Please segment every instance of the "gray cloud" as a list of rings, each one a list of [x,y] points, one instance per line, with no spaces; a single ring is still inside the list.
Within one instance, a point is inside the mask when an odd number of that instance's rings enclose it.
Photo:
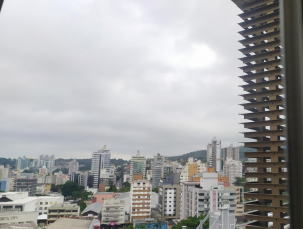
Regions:
[[[241,11],[230,1],[217,0],[211,1],[134,1],[96,1],[92,0],[78,1],[62,1],[56,0],[38,1],[15,0],[5,2],[1,13],[0,30],[1,37],[0,48],[0,130],[1,156],[14,157],[25,155],[35,157],[40,154],[50,153],[60,157],[73,157],[86,158],[105,144],[112,150],[113,157],[129,159],[139,149],[144,155],[151,156],[158,152],[167,156],[180,154],[204,148],[213,136],[222,140],[222,145],[237,144],[244,139],[238,132],[244,131],[239,123],[244,120],[238,114],[244,111],[238,104],[243,102],[239,96],[242,92],[238,85],[243,83],[236,77],[243,73],[236,67],[241,66],[238,40],[240,39],[237,13]]]

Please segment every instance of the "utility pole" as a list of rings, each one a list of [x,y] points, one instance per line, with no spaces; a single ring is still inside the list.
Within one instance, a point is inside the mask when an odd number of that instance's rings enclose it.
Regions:
[[[0,0],[0,13],[1,11],[4,0]]]

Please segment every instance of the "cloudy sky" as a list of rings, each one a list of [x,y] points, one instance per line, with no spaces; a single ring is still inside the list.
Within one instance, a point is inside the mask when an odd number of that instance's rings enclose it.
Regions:
[[[241,30],[238,15],[240,11],[231,0],[192,0],[188,1],[164,0],[143,1],[139,0],[9,0],[5,0],[0,17],[0,157],[16,157],[21,156],[36,157],[41,154],[53,154],[58,158],[90,158],[92,152],[101,149],[105,143],[112,153],[112,157],[128,159],[139,149],[143,155],[150,157],[158,152],[167,156],[178,155],[205,148],[214,135],[222,141],[222,148],[230,144],[239,145],[243,140],[241,133],[243,118],[238,114],[245,112],[239,104],[245,102],[237,95],[244,92],[237,86],[243,84],[237,76],[242,75],[239,58],[241,45],[237,41],[242,39],[237,32]]]

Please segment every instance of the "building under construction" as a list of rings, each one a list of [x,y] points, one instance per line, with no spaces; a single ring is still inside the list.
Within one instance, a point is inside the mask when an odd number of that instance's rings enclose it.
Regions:
[[[241,86],[246,93],[241,95],[246,102],[242,105],[248,112],[243,114],[245,119],[244,126],[248,131],[243,134],[247,138],[255,140],[251,142],[245,142],[245,147],[255,148],[257,152],[249,152],[245,153],[246,158],[252,158],[245,165],[249,172],[244,173],[247,179],[246,188],[250,188],[251,191],[244,194],[247,201],[245,205],[246,214],[246,219],[250,222],[245,229],[270,228],[279,229],[284,228],[288,228],[289,221],[288,212],[288,200],[286,186],[287,178],[287,173],[283,149],[285,144],[283,137],[284,122],[283,119],[283,105],[282,78],[283,78],[281,58],[279,0],[231,0],[244,12],[239,15],[243,21],[239,24],[243,29],[239,32],[244,38],[239,42],[244,46],[240,50],[245,57],[239,59],[243,62],[244,66],[240,67],[245,74],[239,77],[243,79],[245,84]]]

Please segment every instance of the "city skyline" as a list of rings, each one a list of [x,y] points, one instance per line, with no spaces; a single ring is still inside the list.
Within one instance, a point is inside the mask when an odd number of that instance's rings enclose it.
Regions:
[[[242,65],[238,59],[242,55],[236,50],[242,47],[237,41],[241,39],[237,23],[241,21],[237,15],[241,11],[230,1],[194,2],[162,2],[158,1],[146,3],[131,1],[127,3],[84,1],[63,2],[59,1],[48,1],[44,2],[19,0],[6,2],[2,9],[0,28],[3,34],[0,49],[1,72],[0,95],[1,109],[0,132],[1,156],[14,158],[25,155],[35,158],[43,152],[67,158],[87,158],[105,144],[110,147],[114,158],[129,159],[139,149],[147,158],[159,153],[165,156],[179,155],[205,148],[210,139],[215,136],[222,141],[224,147],[230,144],[238,145],[244,141],[241,134],[243,117],[238,114],[245,112],[239,104],[243,102],[237,95],[242,94],[241,80],[235,77],[243,73],[236,67]]]

